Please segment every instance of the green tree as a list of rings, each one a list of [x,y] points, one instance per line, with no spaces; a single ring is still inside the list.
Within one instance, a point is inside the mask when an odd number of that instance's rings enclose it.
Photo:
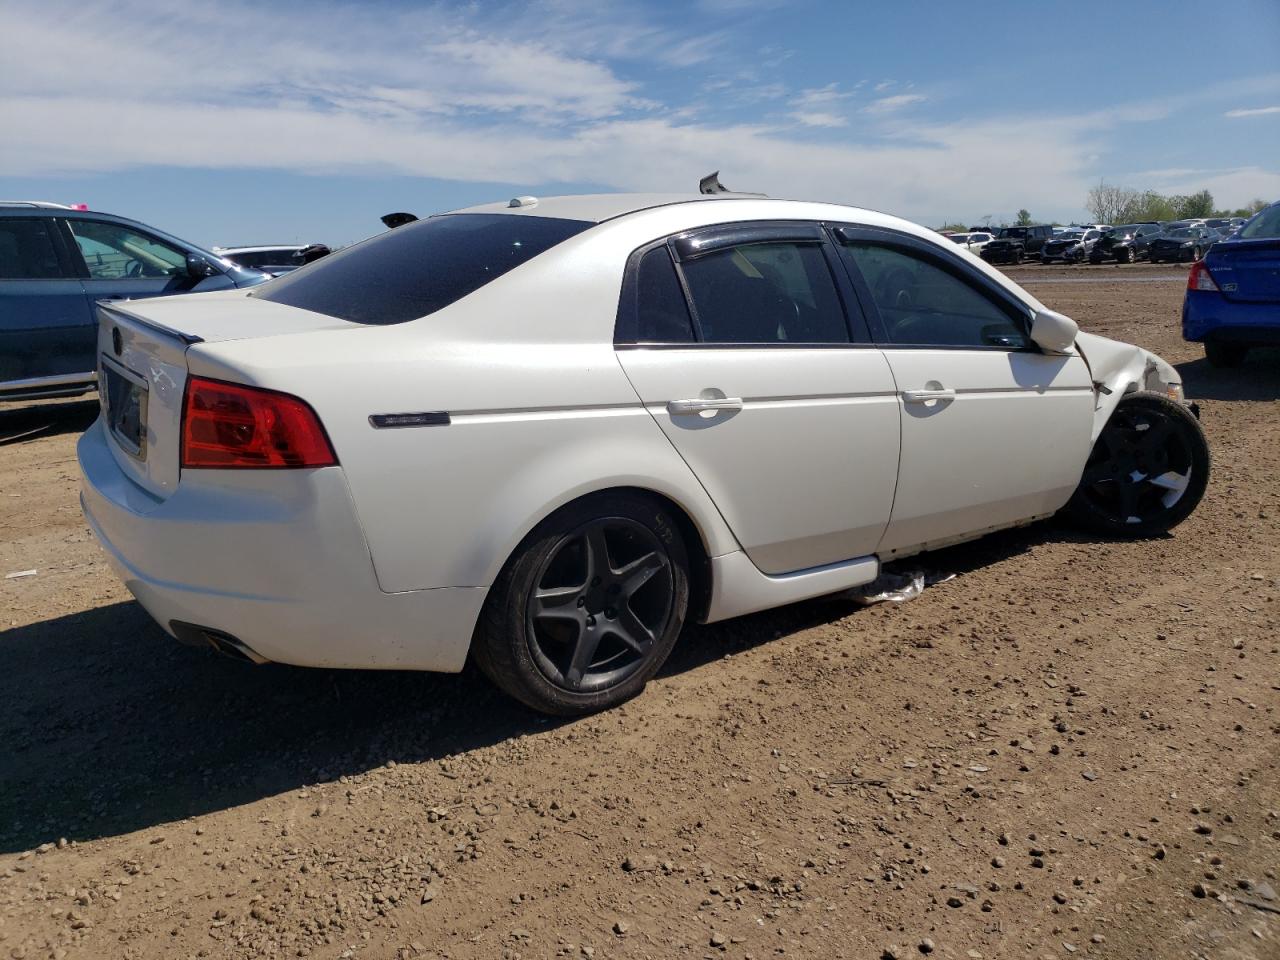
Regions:
[[[1133,204],[1126,212],[1128,222],[1161,221],[1177,219],[1179,215],[1170,199],[1154,191],[1148,190],[1141,194]]]
[[[1188,196],[1177,196],[1172,199],[1179,219],[1199,218],[1212,216],[1214,207],[1212,194],[1206,189]]]
[[[1016,225],[1021,226],[1031,225],[1033,221],[1028,210],[1024,208],[1018,210]]]

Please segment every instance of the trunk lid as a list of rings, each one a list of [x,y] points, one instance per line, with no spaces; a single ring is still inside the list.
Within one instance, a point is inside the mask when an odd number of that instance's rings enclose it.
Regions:
[[[1280,302],[1280,237],[1254,240],[1237,240],[1221,242],[1215,245],[1206,259],[1206,264],[1223,294],[1229,300],[1248,302]]]
[[[235,290],[167,299],[135,301],[103,301],[98,304],[97,362],[103,423],[113,457],[128,476],[160,502],[174,492],[179,482],[182,411],[188,368],[186,354],[192,344],[310,332],[315,330],[354,327],[345,321],[250,297],[244,291]]]

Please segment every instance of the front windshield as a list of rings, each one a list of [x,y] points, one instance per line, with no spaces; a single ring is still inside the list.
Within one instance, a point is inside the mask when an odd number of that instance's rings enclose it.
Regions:
[[[1024,239],[1027,234],[1026,228],[1005,228],[1000,231],[999,238],[1009,238]]]
[[[1083,235],[1083,233],[1078,231],[1065,231],[1058,235],[1055,239],[1068,241],[1080,239]]]
[[[1193,236],[1192,231],[1188,228],[1179,228],[1167,231],[1166,236],[1177,239],[1188,239]]]
[[[1238,239],[1253,239],[1276,238],[1280,237],[1280,205],[1273,205],[1257,215],[1240,230],[1237,236]]]
[[[1138,225],[1125,225],[1114,227],[1107,231],[1105,235],[1116,237],[1129,235],[1138,230]]]

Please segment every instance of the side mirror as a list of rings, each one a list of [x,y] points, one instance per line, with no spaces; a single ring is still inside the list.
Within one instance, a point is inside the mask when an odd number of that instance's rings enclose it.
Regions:
[[[1045,352],[1053,354],[1067,354],[1074,344],[1079,331],[1078,325],[1067,316],[1050,310],[1040,310],[1035,315],[1031,329],[1031,339]]]
[[[220,272],[214,264],[200,254],[188,253],[186,257],[186,266],[187,274],[190,278],[198,280],[218,275]]]

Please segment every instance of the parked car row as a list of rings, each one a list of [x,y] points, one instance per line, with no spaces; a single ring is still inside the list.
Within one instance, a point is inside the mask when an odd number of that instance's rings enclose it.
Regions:
[[[1156,262],[1199,260],[1215,244],[1230,236],[1244,224],[1243,218],[1210,218],[1164,222],[1152,221],[1114,226],[1107,224],[1075,224],[1059,227],[1041,224],[1000,228],[994,237],[975,245],[970,238],[989,234],[950,234],[950,240],[968,245],[971,250],[992,264],[1020,264],[1026,260],[1038,259],[1042,263],[1076,264],[1086,262],[1097,264],[1106,262],[1133,263],[1146,259]]]

